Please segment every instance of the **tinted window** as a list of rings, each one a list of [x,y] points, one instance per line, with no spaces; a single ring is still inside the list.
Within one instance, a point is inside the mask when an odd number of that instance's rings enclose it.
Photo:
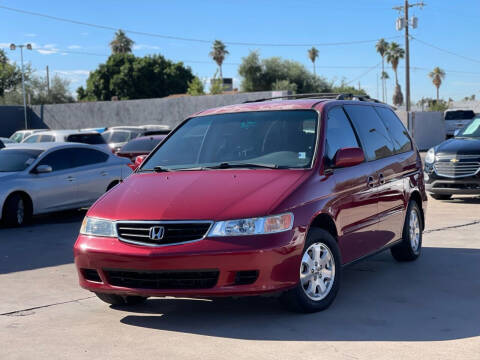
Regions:
[[[328,112],[326,136],[326,149],[325,153],[327,160],[331,163],[333,160],[337,151],[342,148],[353,147],[359,147],[359,145],[352,127],[345,113],[341,107],[335,107]]]
[[[445,120],[468,120],[472,119],[476,116],[475,115],[474,111],[470,110],[457,110],[453,111],[450,111],[446,112],[445,116]]]
[[[396,153],[401,153],[406,152],[412,150],[412,144],[408,134],[408,132],[400,120],[391,109],[386,108],[382,107],[375,107],[380,116],[384,123],[390,135],[390,138],[393,140]]]
[[[0,172],[12,172],[23,171],[35,161],[35,159],[44,151],[40,150],[32,150],[20,149],[16,150],[10,149],[5,149],[0,152]]]
[[[372,106],[360,105],[345,105],[344,107],[355,127],[365,150],[367,159],[371,161],[394,155],[394,146],[385,126],[377,113]]]
[[[113,143],[126,142],[127,142],[130,138],[131,133],[128,131],[115,131],[113,132],[112,132],[109,142]]]
[[[48,165],[52,167],[53,171],[58,171],[67,169],[75,167],[75,149],[70,148],[68,149],[62,149],[54,151],[45,156],[39,163],[38,165]]]
[[[94,145],[99,144],[105,144],[105,141],[103,137],[98,133],[94,133],[96,134],[77,134],[69,135],[67,138],[67,142],[72,142],[90,144]]]
[[[151,138],[146,138],[136,139],[132,140],[122,147],[120,151],[123,152],[150,152],[164,137],[158,138],[160,137],[149,137]]]
[[[40,142],[53,142],[55,141],[55,137],[52,135],[41,135],[39,141]]]
[[[141,168],[150,169],[156,166],[161,166],[173,169],[203,166],[215,166],[222,163],[257,164],[263,164],[276,165],[282,167],[301,168],[310,167],[315,148],[317,121],[317,113],[311,110],[299,110],[297,111],[267,111],[223,114],[192,118],[167,139],[145,163]]]
[[[28,137],[23,140],[24,143],[34,143],[39,141],[40,135],[33,135],[29,137]]]
[[[85,166],[105,162],[109,157],[109,155],[101,151],[93,149],[79,148],[75,150],[76,163],[75,161],[76,166]]]

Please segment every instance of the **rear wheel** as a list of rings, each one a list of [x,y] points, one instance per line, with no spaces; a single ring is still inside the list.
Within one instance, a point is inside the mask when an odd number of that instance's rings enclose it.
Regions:
[[[113,294],[99,293],[95,293],[98,298],[107,303],[113,305],[121,306],[130,305],[136,305],[145,302],[147,298],[146,297],[136,296],[122,296]]]
[[[299,271],[299,281],[296,287],[282,294],[280,300],[287,308],[294,311],[307,313],[320,311],[328,308],[336,297],[340,285],[341,275],[341,264],[340,253],[335,238],[328,232],[322,229],[313,228],[308,234],[303,253]]]
[[[430,194],[430,195],[433,199],[440,200],[448,200],[452,198],[452,195],[450,194]]]
[[[402,239],[401,243],[391,248],[391,255],[398,261],[411,261],[415,260],[420,256],[422,244],[422,229],[423,227],[420,209],[415,201],[410,201],[407,211],[407,215],[405,220]]]
[[[9,196],[5,202],[2,214],[2,218],[5,225],[15,227],[23,225],[30,220],[31,214],[30,206],[25,197],[17,193]]]

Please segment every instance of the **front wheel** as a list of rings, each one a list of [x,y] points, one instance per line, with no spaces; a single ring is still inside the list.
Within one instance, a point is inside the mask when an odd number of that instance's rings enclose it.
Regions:
[[[96,296],[103,301],[109,304],[118,306],[135,305],[145,302],[147,298],[146,297],[136,296],[122,296],[113,294],[99,293],[95,293]]]
[[[314,312],[321,311],[329,307],[335,298],[339,289],[341,277],[341,261],[340,254],[336,240],[330,233],[322,229],[318,229],[314,228],[309,231],[300,263],[299,276],[299,281],[296,287],[282,294],[280,298],[281,302],[289,309],[293,311],[309,313]]]
[[[9,196],[5,202],[2,215],[3,221],[6,226],[15,227],[21,226],[28,222],[31,215],[30,210],[27,203],[25,199],[22,195],[18,194],[14,194]]]
[[[395,260],[403,262],[404,261],[412,261],[417,259],[421,255],[422,239],[422,221],[420,209],[415,201],[410,201],[409,205],[407,209],[407,214],[405,220],[402,238],[402,241],[397,245],[391,248],[391,253]]]

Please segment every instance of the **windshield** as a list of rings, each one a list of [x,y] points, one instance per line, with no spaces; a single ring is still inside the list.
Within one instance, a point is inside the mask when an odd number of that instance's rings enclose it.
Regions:
[[[231,165],[238,165],[245,164],[245,167],[255,167],[255,165],[267,165],[280,168],[305,168],[310,167],[315,149],[318,114],[312,110],[290,110],[288,111],[267,111],[223,114],[192,118],[182,126],[155,151],[143,165],[142,169],[153,169],[159,167],[170,170],[179,169],[212,167],[222,165],[221,168],[227,168]]]
[[[149,137],[151,138],[146,138],[136,139],[132,140],[125,145],[121,148],[121,152],[142,152],[146,151],[149,152],[165,137]]]
[[[480,138],[480,118],[475,118],[474,120],[461,129],[457,135],[457,137],[476,137]]]
[[[10,149],[4,149],[0,151],[0,172],[16,172],[24,170],[32,164],[35,160],[44,150],[34,150],[20,149],[16,150]]]

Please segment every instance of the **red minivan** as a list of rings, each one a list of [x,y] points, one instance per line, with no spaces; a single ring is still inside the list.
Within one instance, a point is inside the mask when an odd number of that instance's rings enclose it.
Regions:
[[[324,99],[320,96],[300,99],[267,100],[212,109],[195,114],[183,122],[148,156],[135,173],[103,196],[89,209],[73,251],[81,285],[109,304],[136,304],[151,296],[204,297],[255,295],[275,295],[290,309],[303,312],[324,310],[332,303],[340,287],[342,267],[388,248],[397,261],[412,261],[420,255],[427,199],[420,156],[406,129],[389,106],[363,98],[348,100]]]

